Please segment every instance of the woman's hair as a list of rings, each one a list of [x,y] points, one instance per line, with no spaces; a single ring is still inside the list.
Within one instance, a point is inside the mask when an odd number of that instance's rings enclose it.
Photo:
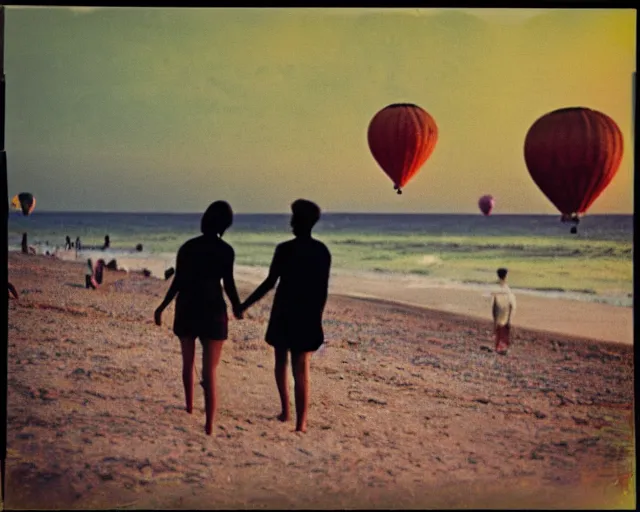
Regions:
[[[311,201],[303,199],[298,199],[292,203],[291,208],[293,214],[301,226],[311,229],[317,222],[320,218],[321,212],[319,206]]]
[[[233,224],[233,212],[230,205],[225,201],[214,201],[207,209],[204,213],[201,220],[201,232],[205,235],[220,235]]]

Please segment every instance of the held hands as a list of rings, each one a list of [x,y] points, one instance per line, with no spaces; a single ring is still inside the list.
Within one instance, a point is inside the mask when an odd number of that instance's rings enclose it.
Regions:
[[[234,316],[238,319],[242,319],[244,318],[244,314],[245,312],[248,308],[249,307],[246,302],[242,303],[234,309]]]
[[[243,304],[239,304],[239,305],[233,307],[233,313],[235,318],[239,320],[243,319],[244,317],[243,318],[244,309]]]

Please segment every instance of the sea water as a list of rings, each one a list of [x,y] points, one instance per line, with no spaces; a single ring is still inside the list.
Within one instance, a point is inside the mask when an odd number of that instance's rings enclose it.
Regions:
[[[349,214],[325,213],[315,229],[316,236],[327,244],[332,254],[334,272],[366,272],[389,278],[413,276],[474,287],[495,281],[497,267],[508,267],[511,287],[540,294],[603,302],[625,307],[633,305],[633,215],[589,215],[582,220],[577,234],[571,234],[569,225],[560,223],[557,215],[495,215],[489,216],[458,214]],[[40,254],[57,252],[67,259],[75,259],[75,251],[63,251],[66,235],[73,241],[80,236],[84,249],[76,256],[80,259],[100,257],[125,262],[129,270],[147,268],[160,278],[167,267],[175,266],[175,256],[180,245],[190,238],[199,235],[201,214],[145,213],[65,213],[36,211],[29,218],[13,212],[9,219],[9,250],[20,250],[22,233],[28,233],[28,241]],[[233,226],[223,236],[235,249],[237,265],[261,268],[268,267],[277,244],[292,237],[288,214],[235,214]],[[111,248],[106,251],[100,251],[105,235],[110,235]],[[134,250],[137,244],[142,244],[143,251]]]

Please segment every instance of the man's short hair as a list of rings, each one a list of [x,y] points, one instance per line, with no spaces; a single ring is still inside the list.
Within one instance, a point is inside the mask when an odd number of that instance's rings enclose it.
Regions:
[[[505,279],[507,275],[508,271],[508,269],[506,268],[500,268],[497,270],[497,274],[500,279]]]
[[[303,199],[298,199],[291,204],[291,209],[293,214],[300,225],[311,229],[317,222],[320,219],[321,211],[318,205],[311,201]]]
[[[201,232],[206,235],[215,235],[220,234],[230,227],[233,221],[233,212],[230,205],[225,201],[214,201],[207,209],[203,215],[201,221]]]

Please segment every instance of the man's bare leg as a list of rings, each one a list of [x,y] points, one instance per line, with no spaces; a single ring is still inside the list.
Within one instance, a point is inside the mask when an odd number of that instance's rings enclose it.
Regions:
[[[195,344],[195,338],[187,337],[181,337],[180,339],[183,362],[182,373],[183,384],[185,393],[186,406],[186,410],[190,415],[193,410],[194,382]]]
[[[203,340],[203,366],[202,370],[203,378],[203,384],[205,399],[205,412],[206,416],[205,431],[207,435],[211,435],[217,407],[217,391],[216,372],[221,356],[224,340]]]
[[[275,367],[274,372],[281,403],[281,413],[278,417],[279,421],[285,422],[290,420],[290,402],[287,377],[288,351],[287,349],[275,348]]]
[[[292,366],[295,383],[296,422],[296,431],[302,432],[306,432],[307,428],[307,418],[309,402],[309,374],[310,358],[311,352],[304,352],[300,353],[292,353]]]

